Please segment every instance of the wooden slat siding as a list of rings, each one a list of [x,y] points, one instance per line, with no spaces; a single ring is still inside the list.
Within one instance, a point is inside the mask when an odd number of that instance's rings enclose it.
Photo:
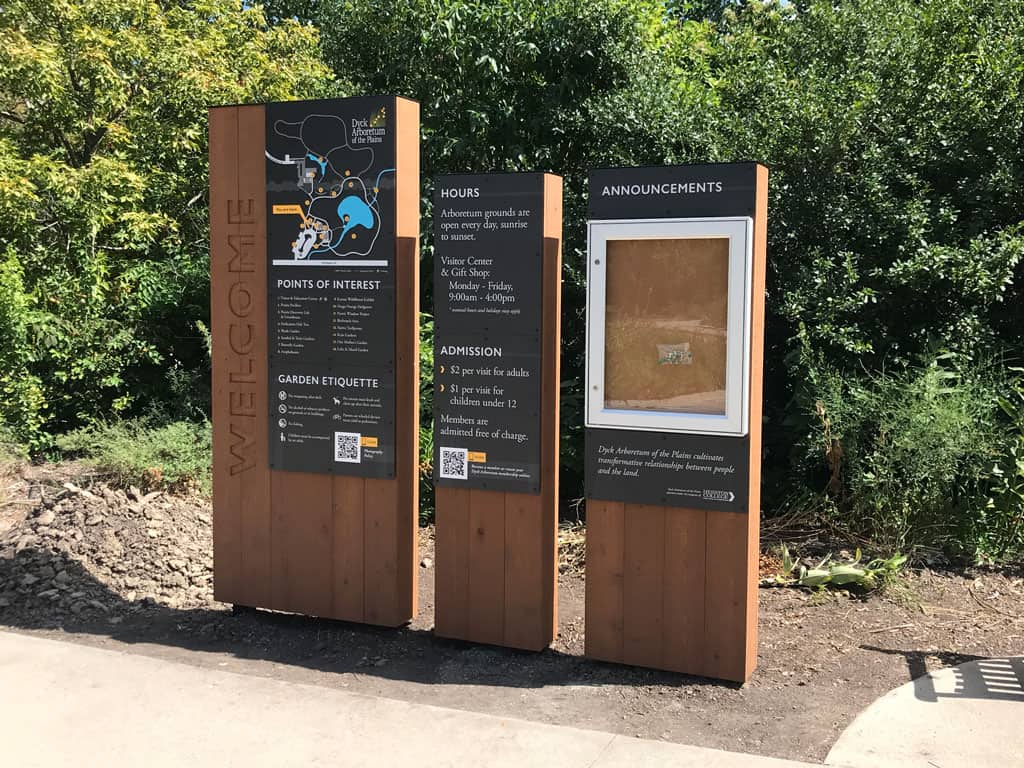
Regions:
[[[400,618],[400,592],[404,593],[407,585],[399,583],[399,538],[401,534],[402,522],[399,507],[399,483],[397,479],[366,478],[365,483],[364,510],[364,619],[366,623],[388,626],[399,626],[411,617]]]
[[[468,626],[469,630],[467,639],[477,642],[500,645],[504,639],[505,595],[505,492],[470,489],[469,573]]]
[[[504,543],[503,602],[504,609],[502,645],[532,650],[540,650],[552,641],[550,637],[543,639],[546,622],[543,615],[545,608],[550,613],[544,589],[545,575],[542,561],[544,544],[548,537],[544,535],[544,525],[541,494],[504,493]]]
[[[332,481],[333,527],[333,574],[332,617],[354,622],[362,622],[364,618],[364,508],[365,479],[359,477],[335,476]]]
[[[748,513],[713,512],[708,514],[705,589],[706,612],[704,638],[706,652],[701,674],[709,677],[741,681],[746,679],[746,655],[749,612],[747,605],[748,590],[747,545]]]
[[[469,636],[469,579],[470,493],[469,489],[445,487],[435,487],[435,633],[442,637],[464,639]]]
[[[248,420],[252,427],[252,469],[246,471],[240,490],[242,567],[241,581],[243,601],[248,607],[261,605],[271,598],[271,483],[269,467],[268,378],[267,287],[267,263],[266,256],[267,228],[265,152],[265,108],[261,105],[238,107],[238,155],[239,197],[251,201],[253,222],[251,257],[245,265],[253,287],[250,318],[253,335],[251,354],[253,365],[252,397],[240,398],[241,409],[253,413]]]
[[[623,658],[623,635],[624,531],[625,505],[618,502],[588,500],[586,507],[587,534],[586,539],[585,640],[585,653],[588,657],[606,661],[621,662]]]
[[[664,635],[663,598],[665,586],[664,540],[666,507],[660,506],[625,504],[624,516],[623,623],[623,642],[622,659],[625,663],[643,666],[656,667],[662,664]]]
[[[701,668],[704,651],[703,644],[703,628],[705,624],[705,588],[706,519],[709,513],[699,510],[666,508],[664,543],[663,629],[664,633],[662,668],[675,671],[692,672]]]
[[[334,514],[332,499],[332,476],[327,474],[274,471],[271,478],[271,501],[273,508],[274,604],[268,607],[319,617],[333,617],[333,580]]]
[[[228,374],[234,357],[229,346],[228,337],[231,315],[228,303],[229,279],[228,265],[232,256],[229,236],[238,236],[240,227],[237,221],[229,221],[229,205],[238,205],[237,106],[209,110],[209,151],[211,280],[210,293],[212,349],[212,399],[213,427],[212,476],[213,494],[214,594],[217,600],[234,603],[241,595],[241,512],[240,493],[242,477],[229,472],[232,465]]]

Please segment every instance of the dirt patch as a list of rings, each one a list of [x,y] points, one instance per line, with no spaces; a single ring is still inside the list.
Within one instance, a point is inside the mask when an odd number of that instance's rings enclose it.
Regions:
[[[584,579],[577,568],[582,532],[574,527],[559,583],[559,636],[552,650],[533,654],[438,639],[433,636],[433,530],[421,530],[420,615],[406,628],[391,630],[268,612],[238,612],[212,600],[210,509],[205,500],[109,488],[73,468],[29,468],[17,493],[25,517],[0,534],[0,625],[212,667],[481,712],[740,751],[809,760],[822,759],[840,732],[872,699],[930,669],[978,657],[1024,654],[1024,580],[1016,572],[914,572],[894,596],[862,599],[784,589],[761,589],[759,667],[747,686],[584,660]],[[761,567],[769,572],[777,562],[767,554]]]

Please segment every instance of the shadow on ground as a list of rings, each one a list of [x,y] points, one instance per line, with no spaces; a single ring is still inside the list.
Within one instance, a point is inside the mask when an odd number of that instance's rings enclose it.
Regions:
[[[429,685],[492,686],[535,688],[547,686],[658,685],[737,689],[737,684],[590,661],[577,654],[551,649],[536,653],[437,638],[430,630],[431,615],[420,615],[413,624],[394,629],[252,609],[235,609],[219,604],[174,609],[150,599],[129,601],[99,581],[78,562],[44,549],[26,548],[13,558],[0,559],[0,597],[9,602],[6,606],[0,600],[0,625],[27,630],[51,630],[75,635],[110,638],[118,642],[140,646],[163,646],[302,667],[331,675],[348,673]],[[24,585],[25,572],[49,574],[63,574],[59,583],[42,580]]]
[[[910,677],[914,685],[915,698],[921,701],[935,703],[941,698],[967,698],[978,699],[1024,701],[1024,657],[992,658],[941,651],[905,651],[862,645],[862,649],[885,654],[904,656]],[[949,690],[937,690],[933,676],[928,674],[928,659],[934,659],[933,667],[952,667],[951,673],[953,677]]]

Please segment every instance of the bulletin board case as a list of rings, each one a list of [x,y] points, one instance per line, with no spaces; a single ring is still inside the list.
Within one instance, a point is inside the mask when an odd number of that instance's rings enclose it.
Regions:
[[[587,426],[690,433],[743,435],[748,431],[750,300],[752,221],[749,217],[589,221],[588,229]]]

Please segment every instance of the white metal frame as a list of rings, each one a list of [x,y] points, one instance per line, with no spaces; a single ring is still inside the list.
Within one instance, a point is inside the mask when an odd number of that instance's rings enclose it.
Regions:
[[[586,377],[586,426],[684,433],[742,435],[748,434],[750,359],[750,342],[753,223],[750,217],[722,217],[720,218],[601,220],[588,222],[588,257]],[[607,241],[615,240],[707,238],[724,237],[729,238],[726,358],[726,402],[725,415],[615,409],[604,408],[604,371]]]

